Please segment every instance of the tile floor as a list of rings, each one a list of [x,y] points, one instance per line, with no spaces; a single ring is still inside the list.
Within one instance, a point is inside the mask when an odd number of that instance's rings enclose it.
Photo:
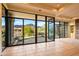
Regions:
[[[2,53],[2,56],[79,56],[79,40],[77,39],[63,38],[61,39],[56,39],[56,41],[54,42],[41,43],[35,44],[25,45],[10,47],[6,48]]]

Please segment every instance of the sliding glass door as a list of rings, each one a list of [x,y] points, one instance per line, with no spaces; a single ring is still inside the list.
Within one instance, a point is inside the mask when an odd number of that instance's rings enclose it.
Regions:
[[[41,16],[38,16],[37,19],[37,42],[45,42],[45,17]]]
[[[54,36],[54,23],[52,18],[49,18],[48,21],[48,37],[47,41],[53,41],[54,39],[53,40]]]
[[[35,43],[35,20],[31,19],[24,19],[24,44],[33,43]]]

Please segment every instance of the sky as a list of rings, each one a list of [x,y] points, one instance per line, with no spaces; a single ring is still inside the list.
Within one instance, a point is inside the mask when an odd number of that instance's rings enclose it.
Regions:
[[[31,20],[24,20],[24,25],[31,24],[35,25],[35,21]],[[23,24],[22,20],[16,19],[14,20],[17,22],[14,22],[14,25],[22,25]],[[46,22],[38,21],[37,24],[37,26],[43,26],[45,23]]]
[[[24,25],[31,24],[35,25],[35,21],[31,20],[24,20]],[[22,20],[18,19],[15,19],[14,25],[22,25],[23,24]],[[45,24],[46,23],[42,21],[38,21],[37,24],[37,26],[44,26]],[[6,25],[5,24],[5,21],[3,17],[2,19],[2,26]]]
[[[3,17],[2,19],[2,26],[6,25],[5,24],[5,21]]]

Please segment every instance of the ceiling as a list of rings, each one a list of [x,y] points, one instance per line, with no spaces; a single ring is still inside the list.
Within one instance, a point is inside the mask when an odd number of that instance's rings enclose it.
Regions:
[[[64,21],[72,21],[79,18],[79,4],[75,3],[77,4],[69,3],[71,4],[65,3],[8,3],[6,4],[8,9],[13,10],[25,12],[39,14],[49,16],[55,17],[57,20]]]

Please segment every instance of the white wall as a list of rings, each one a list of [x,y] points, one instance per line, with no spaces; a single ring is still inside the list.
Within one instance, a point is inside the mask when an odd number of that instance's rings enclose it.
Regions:
[[[75,29],[76,31],[75,25],[75,21],[70,21],[72,22],[69,22],[68,30],[69,38],[75,39]],[[73,25],[74,26],[73,33],[71,33],[71,31],[70,26]]]
[[[2,17],[2,5],[0,3],[0,56],[1,54],[2,49],[2,45],[1,34],[1,27],[2,21],[1,23]]]

